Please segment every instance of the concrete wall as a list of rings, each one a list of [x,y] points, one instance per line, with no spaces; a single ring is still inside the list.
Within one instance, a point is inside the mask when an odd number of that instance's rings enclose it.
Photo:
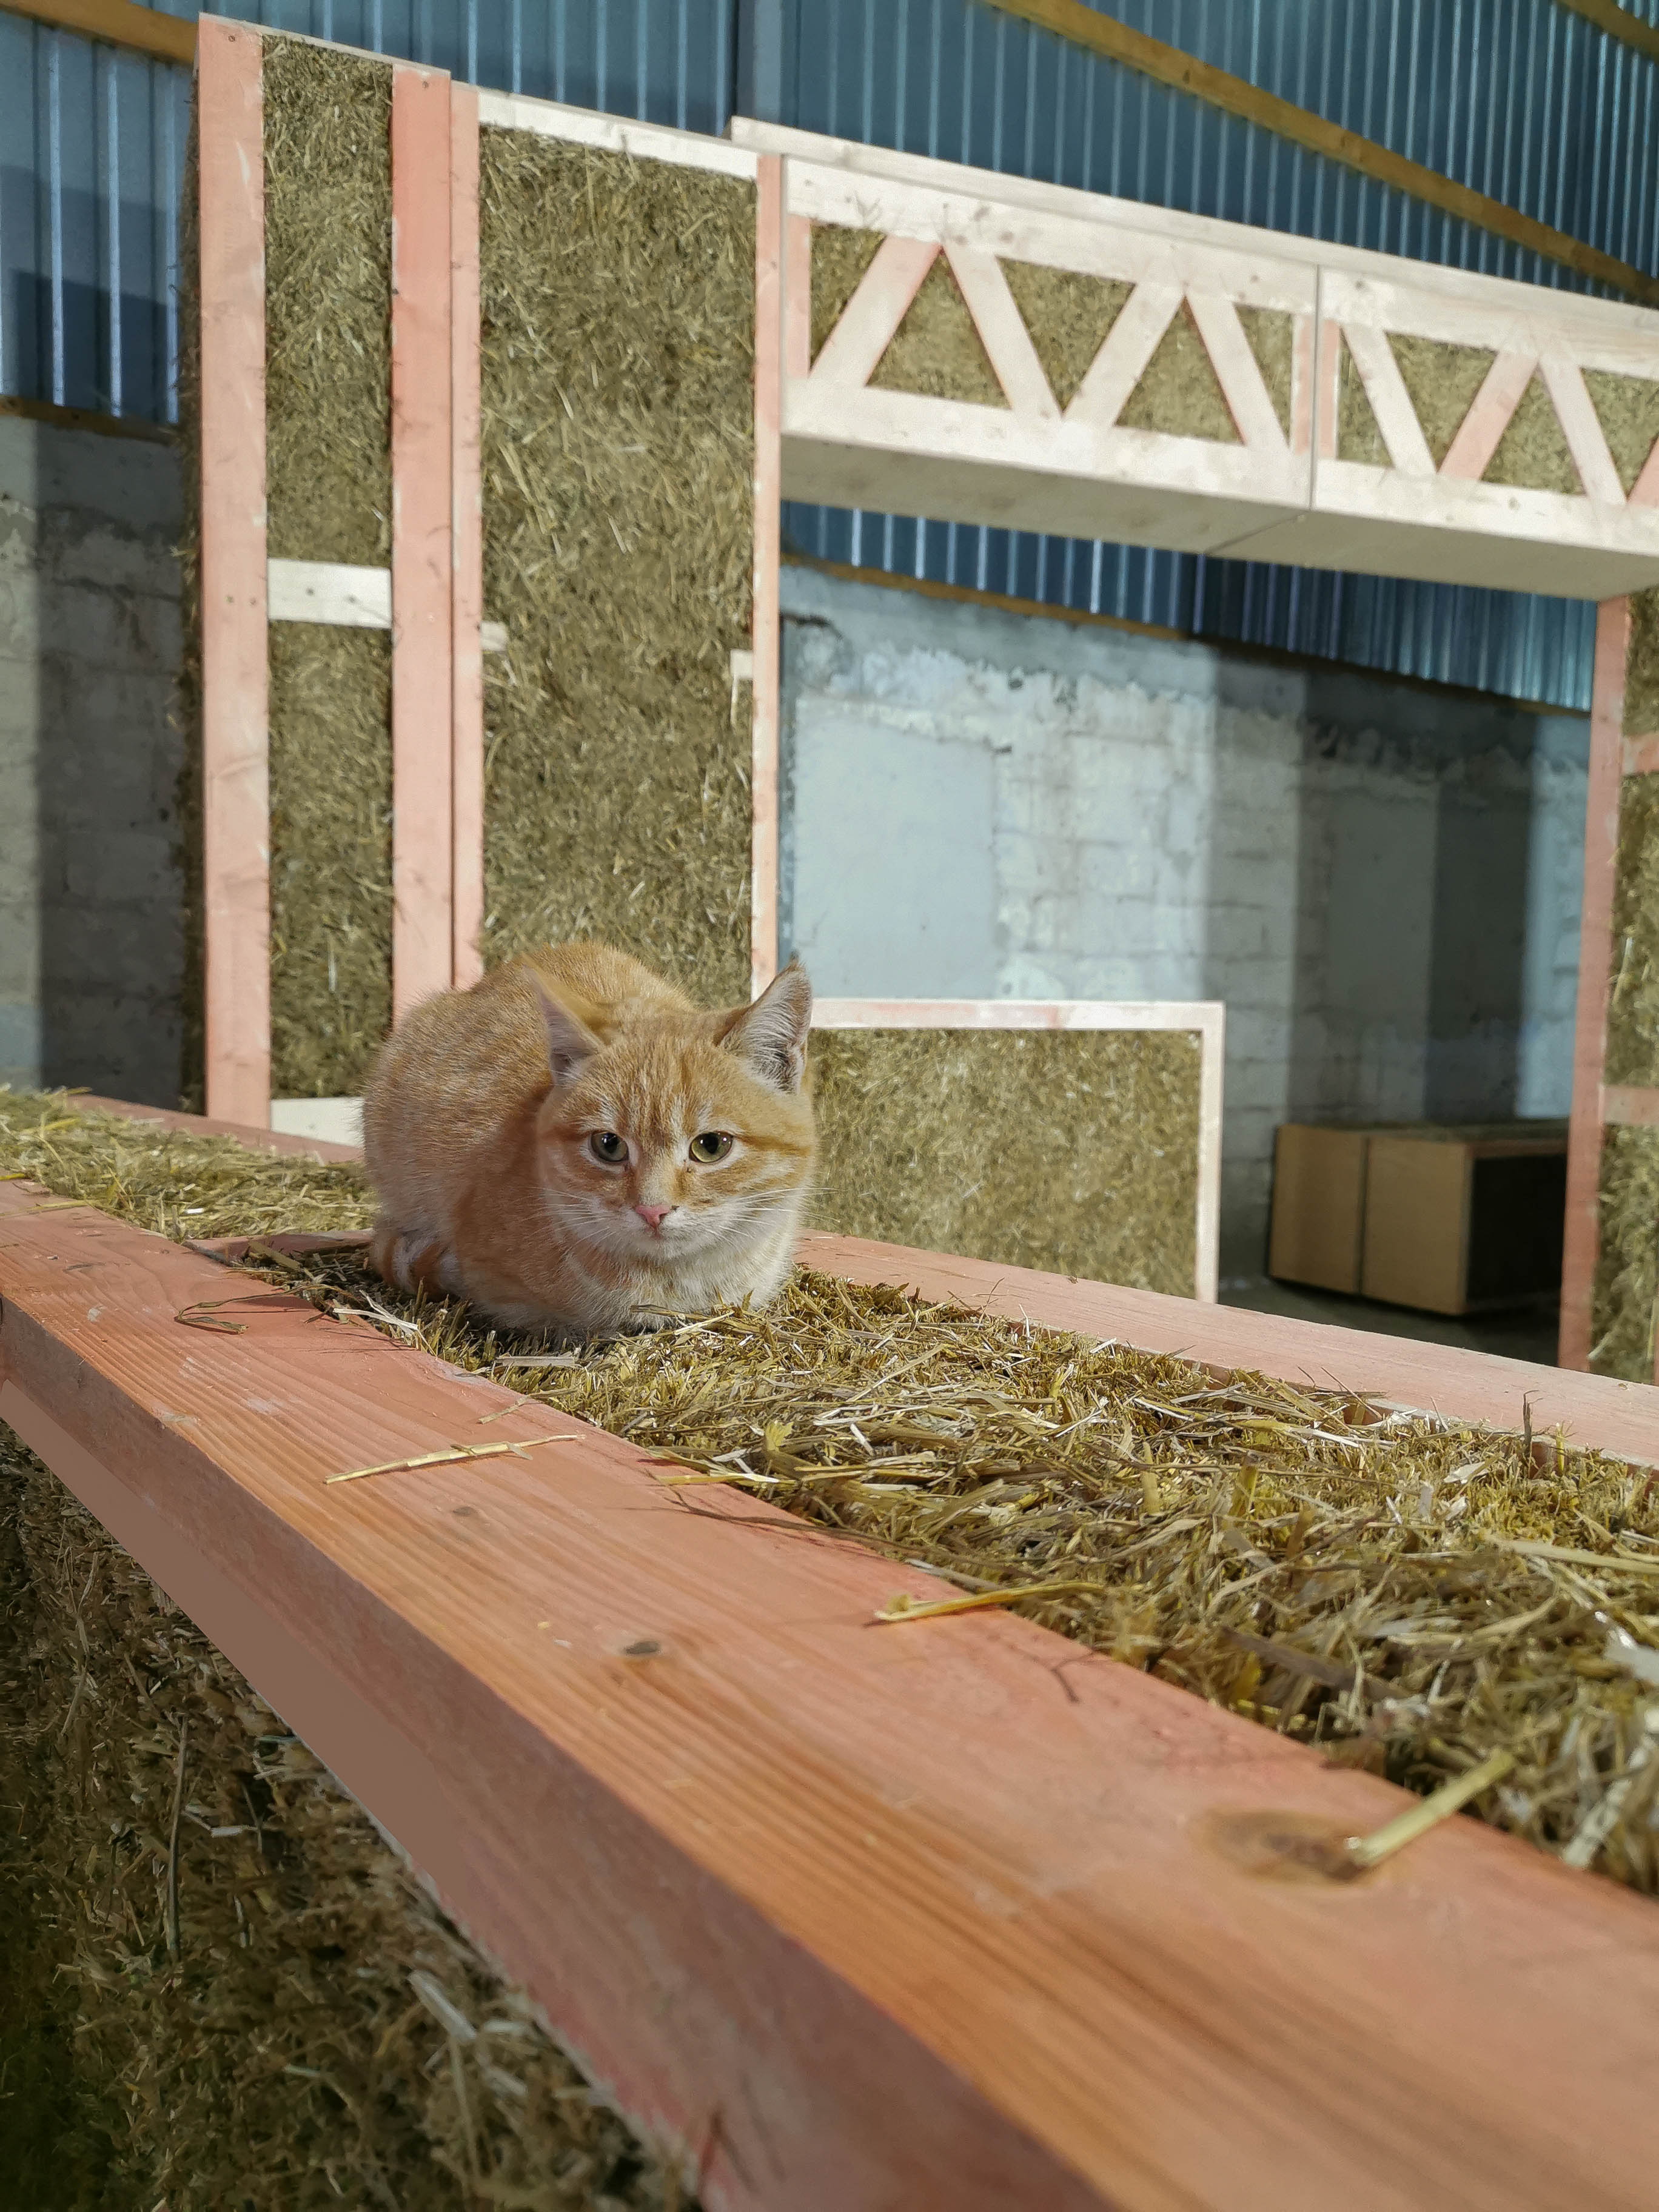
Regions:
[[[0,1083],[82,1085],[149,1103],[176,1103],[179,1085],[181,940],[173,850],[175,790],[182,746],[171,719],[179,637],[176,543],[180,514],[178,457],[169,446],[0,416]]]
[[[1223,1274],[1259,1275],[1263,1264],[1273,1129],[1287,1117],[1459,1118],[1565,1114],[1569,1101],[1588,733],[1583,720],[1376,677],[1255,659],[1222,649],[945,602],[786,568],[783,930],[823,994],[1223,999],[1228,1008]]]

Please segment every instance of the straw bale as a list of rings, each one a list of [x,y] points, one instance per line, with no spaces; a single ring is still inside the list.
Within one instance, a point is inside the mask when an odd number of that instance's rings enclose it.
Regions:
[[[1659,436],[1659,381],[1586,368],[1583,378],[1626,495],[1633,488]]]
[[[1383,468],[1393,464],[1355,362],[1345,339],[1339,345],[1336,454],[1338,459]]]
[[[268,538],[270,557],[385,566],[390,559],[390,288],[391,284],[390,65],[292,39],[271,35],[264,41]]]
[[[931,266],[891,341],[869,380],[870,386],[1005,409],[1009,405],[946,258],[941,254]]]
[[[509,647],[488,666],[484,954],[491,964],[546,940],[599,937],[629,951],[707,1004],[748,995],[750,823],[748,691],[732,687],[730,653],[750,644],[752,593],[754,189],[738,179],[489,129],[481,146],[482,414],[486,612],[507,626]]]
[[[1340,1387],[1301,1388],[1244,1373],[1224,1379],[1187,1363],[929,1303],[894,1288],[860,1288],[803,1270],[764,1314],[734,1309],[655,1335],[588,1346],[568,1368],[515,1366],[535,1340],[478,1328],[461,1307],[374,1292],[431,1352],[616,1432],[692,1474],[738,1484],[893,1559],[893,1589],[932,1596],[913,1570],[924,1562],[967,1593],[1072,1584],[1012,1603],[1063,1635],[1421,1792],[1507,1748],[1517,1766],[1471,1810],[1539,1847],[1659,1895],[1659,1758],[1652,1756],[1659,1597],[1659,1483],[1602,1455],[1368,1405]],[[106,1182],[112,1210],[142,1218],[155,1205],[136,1170],[100,1170],[98,1159],[130,1139],[56,1100],[0,1098],[0,1151],[52,1188]],[[335,1253],[310,1264],[313,1294],[358,1305],[367,1285],[359,1257]],[[315,1166],[285,1159],[260,1166],[316,1204]],[[204,1140],[173,1137],[173,1176],[192,1178]],[[951,1633],[948,1624],[882,1634]]]
[[[1407,334],[1389,333],[1389,343],[1437,468],[1443,460],[1496,357],[1492,349],[1444,343]]]
[[[1056,402],[1062,410],[1068,407],[1133,288],[1126,283],[1012,259],[1003,259],[1000,267],[1034,345]]]
[[[1659,733],[1659,588],[1631,596],[1632,634],[1627,659],[1624,720],[1626,734],[1638,737]]]
[[[1153,353],[1141,378],[1117,419],[1120,427],[1146,429],[1237,445],[1242,441],[1188,307],[1183,303]]]
[[[1656,1303],[1659,1301],[1659,1129],[1612,1127],[1605,1130],[1600,1175],[1598,1265],[1594,1290],[1591,1364],[1595,1371],[1650,1385],[1654,1380]]]
[[[384,567],[390,560],[390,66],[297,40],[275,37],[264,42],[268,545],[271,556]],[[391,1019],[391,772],[389,644],[383,634],[285,623],[270,627],[271,1081],[276,1096],[355,1095]]]
[[[389,639],[383,632],[284,623],[270,629],[270,959],[272,1087],[276,1097],[358,1096],[391,1020],[392,836]]]
[[[1182,1032],[844,1030],[814,1033],[811,1057],[821,1145],[813,1224],[849,1234],[1190,1296],[1194,1285],[1200,1040]]]
[[[1283,431],[1288,439],[1291,430],[1295,319],[1289,312],[1240,306],[1237,311],[1244,332],[1263,377]]]
[[[1611,950],[1611,977],[1605,1079],[1608,1083],[1644,1086],[1659,1085],[1659,774],[1624,778],[1620,796],[1620,831],[1615,876]]]
[[[27,1930],[26,2002],[47,2005],[25,2025],[13,1983],[0,2037],[27,2057],[28,2134],[0,2156],[50,2185],[5,2200],[35,2211],[164,2203],[175,2212],[307,2212],[341,2203],[425,2212],[493,2205],[665,2212],[681,2200],[674,2180],[541,2030],[526,1993],[504,1982],[442,1913],[371,1820],[240,1676],[33,1457],[0,1428],[0,1530],[10,1645],[0,1703],[0,1769],[12,1838],[3,1911]],[[47,2125],[67,2125],[62,2151],[45,2138]]]
[[[1483,482],[1551,491],[1567,495],[1583,495],[1583,483],[1542,378],[1534,373],[1484,473]]]
[[[814,362],[851,300],[884,239],[882,233],[841,226],[819,224],[812,227],[811,242],[811,356]]]

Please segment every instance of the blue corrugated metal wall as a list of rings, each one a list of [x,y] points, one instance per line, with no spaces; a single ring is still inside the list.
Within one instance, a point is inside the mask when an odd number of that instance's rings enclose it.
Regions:
[[[1577,283],[1565,271],[971,0],[756,0],[783,11],[780,120],[1168,205],[1553,284]],[[1651,270],[1659,270],[1659,68],[1550,0],[1114,0],[1108,12]],[[0,14],[0,391],[108,412],[169,416],[176,349],[176,210],[187,97],[185,74]],[[826,556],[1581,708],[1588,697],[1592,611],[1577,603],[1344,577],[793,506],[785,525],[796,545]],[[726,127],[735,79],[740,0],[246,0],[228,13],[439,65],[474,81],[713,132]],[[1638,0],[1630,12],[1659,22],[1659,0]],[[167,13],[194,15],[188,0],[164,0]]]

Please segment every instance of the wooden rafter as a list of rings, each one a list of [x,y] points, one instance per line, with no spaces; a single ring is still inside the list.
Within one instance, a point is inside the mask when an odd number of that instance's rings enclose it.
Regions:
[[[3,0],[4,10],[153,58],[187,65],[196,58],[198,23],[193,19],[175,17],[128,0]]]

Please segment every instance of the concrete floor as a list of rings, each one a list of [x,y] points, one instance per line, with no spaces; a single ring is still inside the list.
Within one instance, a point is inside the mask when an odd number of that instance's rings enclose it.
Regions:
[[[1446,1344],[1553,1366],[1556,1363],[1558,1309],[1553,1299],[1503,1311],[1455,1317],[1431,1314],[1260,1278],[1222,1281],[1219,1301],[1224,1304],[1327,1324]]]

